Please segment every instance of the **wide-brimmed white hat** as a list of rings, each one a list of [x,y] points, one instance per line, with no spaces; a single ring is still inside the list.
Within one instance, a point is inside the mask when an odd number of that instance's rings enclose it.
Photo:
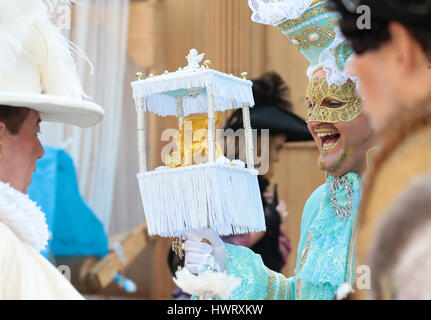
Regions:
[[[0,106],[26,107],[40,112],[41,119],[45,121],[60,122],[86,127],[94,125],[104,118],[104,110],[94,102],[89,101],[83,90],[71,52],[71,43],[66,40],[56,26],[51,22],[49,10],[57,4],[68,2],[64,0],[0,0]]]

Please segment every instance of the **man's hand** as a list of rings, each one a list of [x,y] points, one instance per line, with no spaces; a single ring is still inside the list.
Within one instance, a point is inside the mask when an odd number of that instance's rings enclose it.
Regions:
[[[187,269],[192,273],[198,274],[199,266],[207,260],[208,256],[212,254],[221,271],[225,271],[226,256],[225,258],[226,251],[224,243],[218,235],[213,229],[196,229],[185,232],[186,241],[184,245],[185,255],[185,261]],[[211,243],[209,244],[201,241],[205,239]]]

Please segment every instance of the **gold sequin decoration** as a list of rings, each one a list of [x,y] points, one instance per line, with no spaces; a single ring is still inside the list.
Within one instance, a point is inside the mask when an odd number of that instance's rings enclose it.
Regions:
[[[361,112],[362,104],[362,100],[358,95],[356,91],[356,86],[351,80],[342,85],[333,84],[329,86],[325,77],[320,79],[314,77],[310,80],[307,92],[307,98],[311,105],[308,110],[307,122],[313,122],[311,121],[330,123],[345,122],[349,122],[355,119]],[[345,104],[341,107],[335,108],[323,107],[322,104],[327,99],[337,100]]]
[[[300,278],[298,276],[307,258],[310,247],[310,244],[312,239],[312,235],[313,234],[309,233],[307,239],[307,241],[301,256],[300,266],[299,266],[296,277],[296,299],[299,300],[301,296],[302,288],[302,282]]]
[[[328,9],[325,4],[324,1],[317,1],[316,4],[322,2],[320,5],[313,7],[309,9],[302,15],[298,18],[294,19],[290,19],[282,21],[278,26],[283,32],[301,24],[302,23],[309,20],[314,17],[316,17],[324,13],[328,12]]]
[[[313,234],[309,233],[307,239],[306,246],[305,244],[304,250],[301,256],[301,260],[299,268],[297,273],[299,273],[300,272],[302,268],[304,263],[305,263],[308,253],[308,252],[310,248],[310,244],[312,239],[312,235]]]
[[[323,47],[327,45],[330,40],[334,40],[336,35],[336,26],[339,20],[335,18],[327,21],[325,26],[316,25],[312,25],[304,28],[299,34],[286,35],[287,37],[297,49],[307,49],[311,46],[316,47]],[[316,34],[315,38],[311,37]]]
[[[288,286],[288,281],[282,274],[278,274],[279,279],[281,283],[279,297],[280,300],[285,300],[288,293],[287,291],[291,289]]]
[[[296,277],[296,295],[295,299],[299,301],[302,296],[302,282],[300,278],[298,277]]]
[[[264,266],[265,270],[266,271],[268,275],[268,279],[267,292],[265,300],[273,300],[275,296],[276,296],[278,300],[283,300],[287,298],[285,297],[289,297],[289,291],[290,289],[288,285],[288,279],[286,278],[281,274],[271,270]],[[279,290],[277,296],[276,293],[276,289],[275,291],[276,286],[279,286]]]
[[[271,270],[264,266],[265,269],[268,275],[267,293],[266,296],[265,300],[273,300],[275,292],[274,291],[274,286],[276,282],[276,276],[275,272]]]

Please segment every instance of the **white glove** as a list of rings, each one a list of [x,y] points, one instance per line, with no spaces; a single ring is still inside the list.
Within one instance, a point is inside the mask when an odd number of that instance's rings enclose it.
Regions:
[[[195,229],[185,232],[186,240],[184,244],[185,258],[186,268],[192,273],[197,274],[200,266],[208,260],[208,255],[212,254],[221,271],[225,271],[226,251],[224,243],[218,235],[213,229]],[[207,240],[212,244],[208,244],[201,241],[205,239]]]

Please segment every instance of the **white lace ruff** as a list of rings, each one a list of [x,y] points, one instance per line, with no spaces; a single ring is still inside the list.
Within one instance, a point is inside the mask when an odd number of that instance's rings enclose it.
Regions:
[[[263,24],[276,26],[285,19],[294,19],[298,18],[307,10],[311,7],[313,0],[249,0],[249,6],[253,12],[251,19],[255,22]]]
[[[26,195],[16,190],[6,183],[0,182],[0,222],[8,226],[19,238],[27,243],[39,252],[46,247],[49,237],[49,233],[45,215],[35,203]]]

